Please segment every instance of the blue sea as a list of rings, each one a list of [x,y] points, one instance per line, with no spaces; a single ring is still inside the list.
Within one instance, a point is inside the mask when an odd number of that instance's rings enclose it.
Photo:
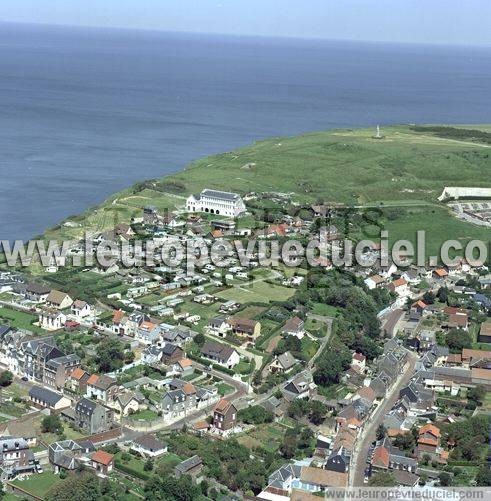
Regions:
[[[267,136],[292,135],[315,130],[406,123],[482,123],[491,122],[491,48],[403,45],[195,35],[142,31],[90,29],[0,24],[0,239],[31,238],[70,215],[79,213],[133,182],[178,171],[193,159],[242,146]]]

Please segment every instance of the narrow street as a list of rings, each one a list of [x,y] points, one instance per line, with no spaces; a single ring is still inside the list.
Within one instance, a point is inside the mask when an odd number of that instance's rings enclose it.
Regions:
[[[378,427],[383,421],[386,414],[398,400],[400,390],[409,382],[414,373],[414,367],[417,360],[417,356],[414,352],[409,352],[409,359],[405,369],[399,376],[386,397],[367,420],[365,425],[359,437],[356,442],[351,459],[351,465],[348,484],[351,487],[364,485],[364,475],[367,456],[370,445],[376,438],[376,431]]]

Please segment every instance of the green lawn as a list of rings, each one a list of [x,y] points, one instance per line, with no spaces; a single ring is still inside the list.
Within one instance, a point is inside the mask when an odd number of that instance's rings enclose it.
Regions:
[[[130,416],[131,419],[136,420],[148,421],[152,421],[158,418],[158,414],[155,412],[149,409],[144,409],[138,411]]]
[[[218,392],[221,396],[225,396],[231,393],[233,393],[234,389],[233,387],[225,383],[221,382],[216,385]]]
[[[29,330],[38,333],[45,333],[47,332],[38,327],[33,325],[33,323],[38,321],[38,317],[32,314],[25,312],[23,312],[4,307],[0,307],[0,323],[7,323],[14,327],[21,329]]]
[[[42,472],[44,473],[31,475],[28,479],[22,481],[16,480],[12,481],[11,483],[25,490],[26,491],[42,498],[44,498],[51,487],[56,484],[63,481],[58,476],[51,472]]]
[[[234,300],[242,304],[253,302],[259,302],[268,303],[274,301],[285,301],[294,295],[295,291],[294,289],[262,282],[256,282],[250,285],[235,286],[218,293],[217,296],[225,300]]]
[[[278,423],[258,425],[250,431],[239,436],[238,437],[238,442],[250,448],[259,447],[263,447],[272,452],[276,452],[281,444],[286,428],[286,427]]]
[[[331,317],[335,317],[340,311],[340,309],[334,306],[322,303],[312,303],[309,305],[310,309],[310,310],[313,314]]]

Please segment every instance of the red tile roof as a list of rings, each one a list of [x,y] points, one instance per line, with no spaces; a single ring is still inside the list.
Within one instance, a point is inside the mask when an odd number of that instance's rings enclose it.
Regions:
[[[107,466],[113,462],[114,456],[102,450],[99,450],[92,454],[92,460],[96,462],[104,465]]]
[[[390,455],[388,449],[383,446],[378,446],[380,447],[375,448],[372,458],[372,465],[388,468],[389,464]]]

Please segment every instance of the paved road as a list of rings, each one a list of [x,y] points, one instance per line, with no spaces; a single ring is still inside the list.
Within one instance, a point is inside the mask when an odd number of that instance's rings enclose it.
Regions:
[[[379,405],[368,419],[361,433],[356,442],[352,457],[349,478],[349,486],[364,486],[364,473],[366,466],[366,459],[371,442],[375,440],[377,427],[382,423],[387,412],[391,409],[398,399],[399,392],[409,381],[414,374],[414,367],[417,360],[417,356],[414,352],[409,352],[409,360],[404,370],[400,375],[390,390],[388,395]]]

